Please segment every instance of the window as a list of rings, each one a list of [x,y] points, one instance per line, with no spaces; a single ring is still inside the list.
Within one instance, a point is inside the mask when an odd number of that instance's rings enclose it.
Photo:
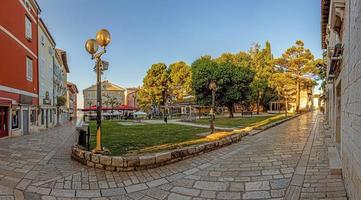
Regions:
[[[30,117],[31,122],[30,120],[31,124],[32,125],[36,125],[36,110],[31,110]]]
[[[13,110],[12,113],[12,129],[16,129],[19,128],[19,110]]]
[[[32,61],[33,62],[31,58],[27,57],[26,58],[26,78],[28,81],[32,81],[33,77],[33,65]]]
[[[52,109],[50,109],[50,122],[51,124],[53,120],[53,116]]]
[[[49,46],[49,50],[48,50],[50,55],[53,56],[54,56],[54,52],[52,48],[52,47]]]
[[[45,38],[43,34],[41,34],[40,38],[40,42],[43,47],[45,44]]]
[[[26,7],[28,10],[29,12],[31,9],[29,2],[26,0],[27,1],[22,1],[24,2]]]
[[[30,19],[26,16],[25,17],[25,37],[30,40],[32,39],[32,24]]]
[[[44,125],[44,109],[41,109],[41,125]]]

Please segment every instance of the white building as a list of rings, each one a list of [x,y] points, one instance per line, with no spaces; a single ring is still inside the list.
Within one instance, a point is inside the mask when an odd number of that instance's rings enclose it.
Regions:
[[[40,19],[38,29],[38,48],[39,84],[39,101],[38,126],[41,128],[47,128],[55,126],[56,124],[55,118],[56,114],[56,106],[54,105],[53,94],[54,86],[53,81],[54,73],[55,53],[55,48],[56,44],[42,19]]]
[[[57,124],[61,124],[65,122],[69,119],[68,112],[66,105],[67,83],[67,73],[69,73],[69,68],[67,62],[67,56],[66,52],[60,49],[56,49],[55,52],[56,57],[55,61],[54,70],[54,88],[53,99],[54,105],[58,106],[57,107],[56,122]],[[59,101],[63,101],[63,105],[59,105],[62,103]]]
[[[325,107],[327,119],[331,134],[332,140],[335,144],[335,151],[339,153],[342,165],[342,174],[344,178],[349,199],[359,200],[361,197],[361,103],[361,31],[361,0],[322,0],[322,47],[325,51],[325,59],[327,62],[327,79],[328,83],[325,89],[326,103]]]

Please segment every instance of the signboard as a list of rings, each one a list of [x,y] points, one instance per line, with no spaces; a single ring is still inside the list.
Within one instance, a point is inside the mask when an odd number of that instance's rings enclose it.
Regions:
[[[32,103],[32,97],[30,96],[25,95],[21,94],[20,95],[20,102],[18,103],[23,104],[31,105]]]
[[[45,97],[43,100],[43,104],[46,105],[51,105],[51,100],[49,96],[49,92],[47,91],[46,90]]]

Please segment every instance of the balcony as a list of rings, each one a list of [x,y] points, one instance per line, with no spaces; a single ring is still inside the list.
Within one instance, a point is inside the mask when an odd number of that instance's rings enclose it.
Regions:
[[[336,74],[336,72],[342,61],[342,55],[343,49],[342,44],[338,43],[340,44],[336,44],[333,50],[332,57],[331,55],[330,61],[331,59],[330,65],[327,76],[329,81],[331,81],[335,78]]]

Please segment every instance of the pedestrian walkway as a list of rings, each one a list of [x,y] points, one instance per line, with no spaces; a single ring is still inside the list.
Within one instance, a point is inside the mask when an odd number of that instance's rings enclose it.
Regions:
[[[48,132],[4,140],[0,140],[0,199],[95,199],[101,200],[132,199],[259,199],[347,199],[342,177],[338,175],[331,175],[328,167],[327,150],[321,115],[309,113],[255,135],[245,137],[241,142],[170,165],[158,168],[133,172],[111,172],[86,167],[70,159],[70,147],[75,141],[74,127],[64,127],[54,129]]]

